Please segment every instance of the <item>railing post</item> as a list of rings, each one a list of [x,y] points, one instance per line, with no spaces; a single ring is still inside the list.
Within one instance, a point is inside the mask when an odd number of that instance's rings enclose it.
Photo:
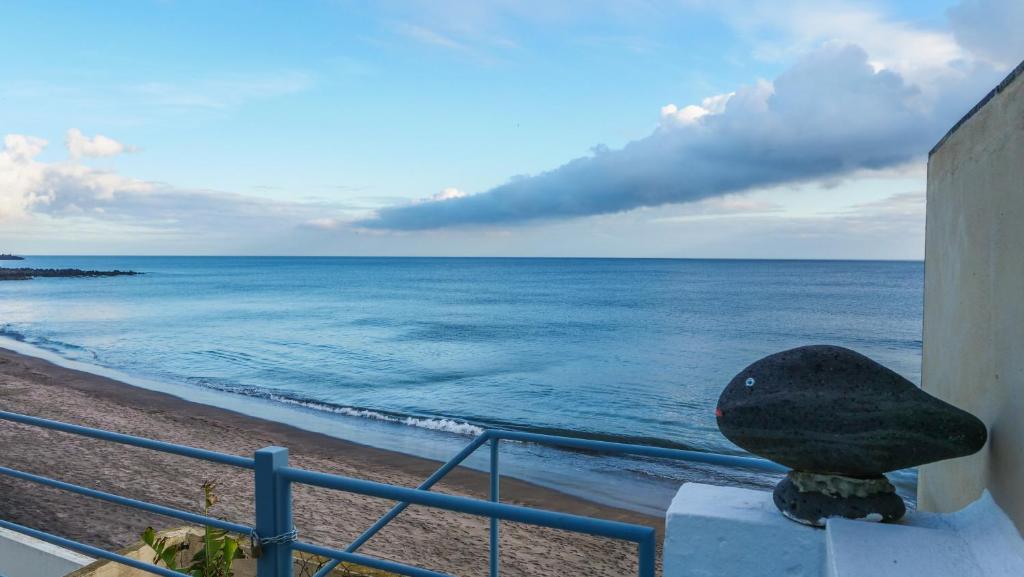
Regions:
[[[652,530],[648,537],[638,543],[638,573],[639,577],[655,577],[656,553],[656,533]]]
[[[293,530],[290,483],[278,474],[279,470],[288,466],[288,449],[281,447],[268,447],[255,451],[255,529],[259,539],[272,539],[283,536]],[[272,542],[262,545],[257,567],[257,577],[292,577],[291,541],[283,539],[279,542]]]
[[[496,503],[500,502],[499,443],[500,439],[497,437],[492,437],[490,443],[490,500]],[[499,520],[495,517],[490,517],[490,557],[489,561],[490,573],[490,577],[499,577],[499,572],[500,551],[499,546]]]

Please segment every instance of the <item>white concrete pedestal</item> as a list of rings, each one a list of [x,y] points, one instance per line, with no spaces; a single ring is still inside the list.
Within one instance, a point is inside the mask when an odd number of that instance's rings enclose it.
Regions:
[[[771,492],[688,483],[681,487],[667,511],[664,551],[664,577],[821,577],[825,567],[825,531],[793,522],[784,518],[773,503]]]
[[[899,523],[885,524],[837,518],[829,520],[825,529],[817,529],[785,519],[774,505],[770,492],[690,483],[680,489],[667,512],[664,551],[664,577],[1024,577],[1024,541],[1011,521],[986,492],[979,500],[959,512],[948,514],[910,512]]]
[[[91,563],[95,560],[77,553],[0,527],[0,575],[8,577],[60,577]]]

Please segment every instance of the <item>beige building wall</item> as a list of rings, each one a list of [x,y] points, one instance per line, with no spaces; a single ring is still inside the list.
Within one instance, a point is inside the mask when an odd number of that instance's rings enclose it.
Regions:
[[[922,386],[928,392],[978,416],[989,426],[989,443],[975,456],[923,466],[919,481],[919,508],[944,512],[957,510],[977,498],[987,488],[1020,529],[1024,531],[1024,75],[1021,66],[956,126],[932,152],[928,167],[923,365]]]

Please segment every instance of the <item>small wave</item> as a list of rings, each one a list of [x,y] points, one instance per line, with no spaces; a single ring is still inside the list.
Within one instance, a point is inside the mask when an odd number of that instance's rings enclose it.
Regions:
[[[366,409],[328,404],[314,401],[302,400],[270,393],[267,398],[275,401],[348,416],[381,421],[437,431],[470,436],[476,436],[481,434],[486,430],[479,426],[466,422],[448,418],[436,418],[407,416],[392,414]]]
[[[10,325],[2,325],[0,328],[0,335],[20,342],[26,342],[27,337],[23,333],[13,330]]]
[[[694,451],[705,451],[709,449],[653,437],[633,436],[556,428],[527,426],[517,423],[498,421],[488,421],[486,426],[451,417],[435,417],[415,416],[391,412],[337,404],[282,394],[273,391],[251,387],[226,386],[206,382],[206,386],[229,392],[262,398],[273,401],[330,413],[467,436],[477,436],[485,432],[488,427],[566,437],[636,445],[642,445]],[[745,453],[723,449],[715,449],[724,454],[744,455]],[[648,460],[652,458],[632,455],[631,459]],[[587,449],[573,449],[574,452],[589,453]],[[520,442],[510,440],[506,442]]]
[[[86,347],[40,335],[30,336],[13,329],[11,324],[0,326],[0,337],[4,337],[19,342],[28,344],[69,357],[75,360],[81,360],[80,355],[83,354],[94,360],[99,358],[96,352]],[[78,359],[73,358],[79,355]]]
[[[444,417],[422,417],[329,403],[306,398],[286,395],[263,387],[241,385],[229,382],[220,382],[206,378],[189,380],[195,385],[228,393],[258,398],[324,412],[391,423],[449,433],[476,437],[484,432],[486,428],[461,420]]]

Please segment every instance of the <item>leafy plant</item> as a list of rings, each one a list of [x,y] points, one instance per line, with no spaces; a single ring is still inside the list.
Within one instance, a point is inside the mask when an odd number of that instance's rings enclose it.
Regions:
[[[142,541],[155,551],[154,563],[162,562],[169,569],[194,577],[233,577],[232,566],[235,560],[245,557],[238,539],[230,535],[225,530],[205,525],[202,541],[202,546],[192,557],[186,566],[179,566],[180,554],[187,551],[190,545],[187,538],[179,543],[170,543],[168,536],[158,537],[153,528],[149,527],[142,533]],[[217,501],[215,490],[216,484],[212,481],[207,481],[202,484],[203,498],[203,514],[209,516]]]
[[[168,544],[168,536],[157,538],[155,530],[151,527],[147,527],[142,534],[142,538],[143,542],[154,550],[156,554],[153,560],[154,565],[162,561],[165,566],[172,570],[179,571],[177,560],[179,552],[184,548],[188,547],[187,541],[180,543],[174,543]]]

